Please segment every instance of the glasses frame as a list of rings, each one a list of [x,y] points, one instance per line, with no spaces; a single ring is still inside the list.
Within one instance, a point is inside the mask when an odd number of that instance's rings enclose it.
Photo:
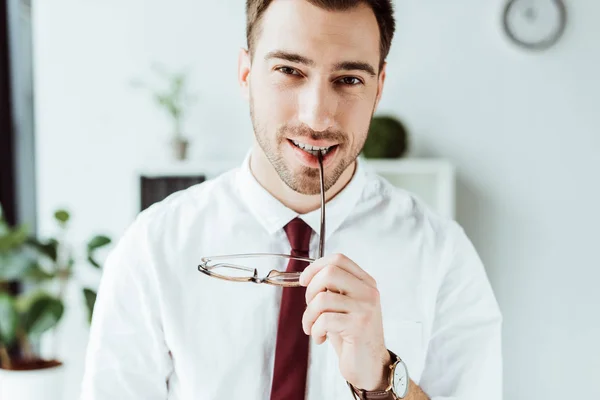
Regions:
[[[315,261],[315,259],[275,253],[250,253],[246,254],[221,255],[217,256],[202,257],[201,262],[198,266],[198,271],[210,277],[235,282],[251,282],[259,284],[266,284],[285,287],[297,287],[301,286],[299,280],[301,272],[283,272],[276,270],[272,270],[264,277],[259,277],[257,269],[240,265],[227,263],[219,263],[218,260],[246,259],[251,258],[281,258],[291,260],[305,261],[311,263]],[[319,244],[318,255],[321,259],[324,255],[325,235],[325,192],[324,185],[323,154],[319,151],[318,156],[320,175],[321,207]],[[249,272],[253,275],[252,276],[242,277],[235,277],[227,276],[211,271],[218,268],[229,268]]]

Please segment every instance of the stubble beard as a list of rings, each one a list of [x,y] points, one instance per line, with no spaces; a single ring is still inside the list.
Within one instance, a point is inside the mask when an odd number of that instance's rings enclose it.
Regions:
[[[345,157],[340,153],[345,151],[348,142],[347,135],[341,132],[315,132],[306,127],[293,129],[285,125],[278,129],[275,138],[275,143],[269,139],[273,136],[258,121],[254,112],[252,98],[250,104],[250,114],[256,140],[280,178],[288,187],[296,192],[307,195],[316,195],[321,193],[320,184],[320,169],[303,166],[292,170],[282,154],[284,146],[288,146],[288,138],[293,131],[296,137],[310,137],[314,140],[327,139],[333,140],[339,143],[336,157],[343,157],[330,172],[324,171],[324,188],[327,192],[338,180],[343,173],[356,159],[362,150],[367,136],[357,147],[353,149]]]

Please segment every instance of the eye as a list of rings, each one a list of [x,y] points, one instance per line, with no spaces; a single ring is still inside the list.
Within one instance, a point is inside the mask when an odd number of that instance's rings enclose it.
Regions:
[[[359,78],[355,77],[344,77],[337,81],[344,85],[351,86],[355,86],[359,85],[363,83]]]
[[[298,71],[293,68],[285,66],[281,67],[276,68],[276,70],[284,74],[289,75],[298,75],[299,77],[300,73]]]

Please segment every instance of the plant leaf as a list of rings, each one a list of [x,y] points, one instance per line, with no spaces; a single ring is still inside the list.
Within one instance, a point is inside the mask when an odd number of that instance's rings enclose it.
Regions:
[[[26,273],[35,263],[33,259],[25,253],[21,251],[13,251],[8,253],[0,254],[0,280],[7,281],[22,279]]]
[[[165,94],[163,94],[157,93],[156,95],[155,93],[155,98],[158,104],[162,106],[169,107],[170,101],[169,97]]]
[[[55,262],[57,261],[58,243],[57,239],[50,239],[45,243],[40,241],[35,238],[30,238],[27,243],[35,248],[44,255],[45,255]]]
[[[100,269],[101,267],[101,265],[96,261],[95,260],[92,256],[93,255],[88,255],[87,259],[90,264],[91,264],[96,268]]]
[[[21,225],[17,227],[12,230],[6,225],[4,232],[0,238],[0,251],[8,251],[15,248],[20,247],[24,243],[25,243],[28,237],[28,233],[29,229],[27,225]]]
[[[109,237],[102,235],[97,235],[90,240],[87,245],[88,251],[89,252],[98,249],[107,245],[111,243],[111,239]]]
[[[24,328],[28,335],[34,336],[38,336],[50,329],[54,328],[60,320],[64,311],[64,305],[60,300],[44,292],[38,292],[33,295],[25,306],[23,313]]]
[[[8,347],[15,341],[18,321],[18,316],[15,303],[14,298],[6,293],[0,293],[0,343]]]
[[[8,234],[10,230],[8,225],[1,217],[0,220],[0,240],[1,240]]]
[[[21,225],[14,229],[11,235],[12,245],[14,247],[18,247],[25,243],[29,235],[29,227],[26,225]]]
[[[180,93],[185,83],[185,75],[181,73],[177,74],[176,73],[173,77],[171,89],[174,96],[178,96]]]
[[[94,308],[97,296],[97,293],[91,289],[87,288],[84,288],[83,291],[87,308],[88,310],[88,321],[91,323]]]
[[[33,262],[29,268],[26,271],[24,275],[29,279],[36,283],[38,283],[49,280],[53,279],[57,276],[55,274],[46,272],[38,263]]]
[[[70,218],[70,214],[65,210],[57,210],[54,215],[55,219],[61,223],[64,224],[66,224]]]

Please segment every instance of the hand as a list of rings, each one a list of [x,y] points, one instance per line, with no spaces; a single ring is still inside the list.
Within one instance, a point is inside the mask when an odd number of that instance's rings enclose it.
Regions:
[[[301,275],[300,280],[301,285],[306,286],[306,296],[307,308],[303,317],[303,328],[306,334],[311,335],[318,345],[329,339],[336,351],[342,376],[356,387],[370,391],[386,389],[388,382],[387,368],[391,359],[384,342],[382,317],[379,293],[375,280],[350,259],[340,253],[318,259],[307,267]]]

